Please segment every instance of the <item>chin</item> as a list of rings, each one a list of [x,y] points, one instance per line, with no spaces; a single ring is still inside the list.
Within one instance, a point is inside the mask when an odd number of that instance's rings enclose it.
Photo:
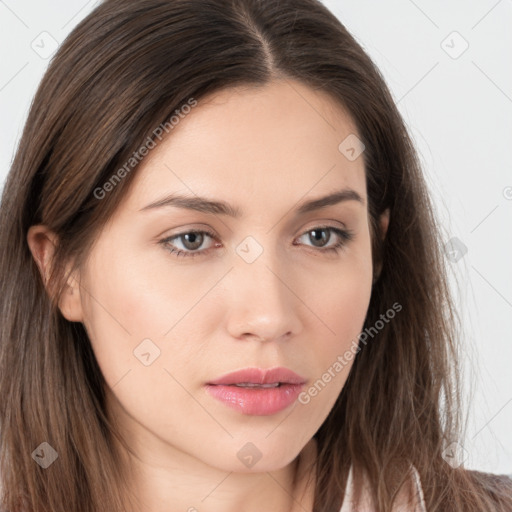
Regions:
[[[282,438],[276,436],[276,439],[264,438],[263,436],[259,441],[256,436],[245,436],[229,443],[234,447],[227,447],[223,449],[216,459],[214,465],[226,471],[231,471],[239,473],[248,473],[271,472],[278,471],[290,464],[299,454],[303,448],[302,444],[293,443],[283,444]],[[233,456],[226,457],[226,453],[233,453]],[[254,438],[254,442],[249,440]],[[268,435],[267,431],[264,435]]]

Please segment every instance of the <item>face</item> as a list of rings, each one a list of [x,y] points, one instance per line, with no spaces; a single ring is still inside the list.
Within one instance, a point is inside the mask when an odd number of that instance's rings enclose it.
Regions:
[[[130,437],[129,442],[139,456],[165,460],[194,460],[229,471],[273,471],[291,462],[323,423],[345,384],[353,359],[343,355],[353,350],[369,305],[372,281],[371,245],[363,158],[349,158],[339,148],[341,142],[357,132],[349,116],[329,98],[298,83],[275,82],[262,88],[233,88],[200,101],[144,159],[128,193],[110,221],[101,232],[80,275],[79,301],[66,307],[66,315],[83,321],[110,392],[109,409]],[[337,199],[316,207],[309,202],[345,191]],[[253,370],[226,378],[222,386],[218,381],[227,374],[246,369]],[[177,200],[177,195],[192,199],[197,209]],[[205,206],[199,198],[227,205]]]

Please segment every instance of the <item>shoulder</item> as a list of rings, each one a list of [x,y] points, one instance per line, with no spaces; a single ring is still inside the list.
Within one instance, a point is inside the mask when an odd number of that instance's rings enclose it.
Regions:
[[[475,470],[465,470],[470,478],[477,483],[486,491],[492,494],[504,495],[512,497],[512,475],[498,474],[483,472]]]

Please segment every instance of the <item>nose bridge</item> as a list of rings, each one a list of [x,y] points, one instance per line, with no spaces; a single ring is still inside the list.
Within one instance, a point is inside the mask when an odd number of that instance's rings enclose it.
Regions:
[[[269,241],[261,243],[253,237],[249,236],[237,246],[232,276],[233,296],[233,302],[230,309],[229,327],[233,336],[238,337],[251,334],[267,340],[275,339],[298,330],[299,324],[296,308],[296,302],[287,282],[290,274],[284,271],[286,266],[275,247]]]
[[[276,249],[267,243],[265,247],[254,240],[249,240],[244,242],[237,247],[237,253],[238,257],[235,266],[235,273],[237,276],[237,286],[243,294],[247,294],[246,298],[252,298],[252,304],[255,305],[262,299],[268,304],[272,303],[273,306],[283,307],[283,302],[290,300],[287,293],[282,274],[283,266]]]

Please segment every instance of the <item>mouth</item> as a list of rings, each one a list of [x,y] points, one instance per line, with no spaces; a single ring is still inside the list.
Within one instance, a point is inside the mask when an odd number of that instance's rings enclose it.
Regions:
[[[249,388],[273,388],[281,386],[281,385],[285,383],[278,382],[278,383],[265,384],[261,384],[246,382],[248,383],[240,383],[232,384],[233,386]]]
[[[281,367],[277,367],[269,369],[257,368],[253,367],[247,368],[226,374],[219,378],[208,383],[212,385],[265,386],[275,387],[281,384],[304,384],[307,380],[288,368]]]
[[[279,367],[270,369],[250,368],[230,373],[206,384],[206,389],[209,394],[229,407],[247,415],[267,416],[275,414],[291,406],[295,401],[306,383],[306,379],[286,368]]]

